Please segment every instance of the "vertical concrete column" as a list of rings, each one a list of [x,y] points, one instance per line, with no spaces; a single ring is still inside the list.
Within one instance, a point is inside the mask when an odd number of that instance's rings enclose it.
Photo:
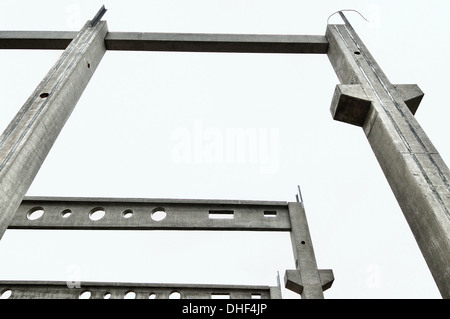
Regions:
[[[285,287],[300,294],[303,299],[324,299],[323,291],[329,288],[334,280],[333,274],[331,270],[318,270],[312,242],[304,208],[302,203],[296,202],[290,202],[288,205],[291,222],[291,232],[290,232],[295,262],[296,270],[287,270],[285,274]]]
[[[55,64],[37,87],[11,122],[0,138],[0,238],[2,237],[33,180],[60,132],[106,51],[104,41],[107,31],[107,22],[101,21],[92,27],[89,20],[69,45]]]
[[[393,85],[389,81],[347,20],[344,25],[327,25],[326,36],[329,42],[328,57],[341,83],[336,87],[331,106],[331,112],[334,119],[362,127],[367,138],[412,231],[442,296],[450,299],[450,171],[429,139],[413,115],[423,95],[417,85]]]

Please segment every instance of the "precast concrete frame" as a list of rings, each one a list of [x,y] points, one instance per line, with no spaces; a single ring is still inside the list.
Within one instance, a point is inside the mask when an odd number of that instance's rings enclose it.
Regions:
[[[105,11],[104,6],[93,20],[87,22],[79,32],[0,31],[0,49],[64,49],[64,53],[29,98],[0,138],[0,239],[7,228],[76,229],[154,229],[265,230],[290,231],[296,268],[285,272],[285,287],[301,294],[302,298],[323,298],[323,291],[331,286],[334,279],[332,270],[318,270],[302,201],[292,202],[212,201],[146,199],[52,198],[31,198],[23,197],[96,68],[106,50],[265,53],[310,53],[327,55],[341,83],[337,85],[331,103],[331,112],[334,119],[362,127],[411,229],[443,298],[450,298],[450,171],[413,115],[424,95],[417,85],[392,85],[341,11],[344,24],[327,24],[325,36],[309,35],[251,35],[108,32],[106,22],[100,20]],[[61,283],[3,282],[0,287],[16,287],[20,292],[16,296],[56,296],[69,298],[78,294],[64,290]],[[245,287],[194,286],[185,289],[201,289],[191,296],[212,296],[214,289],[234,291]],[[246,297],[255,289],[264,297],[282,297],[278,289],[255,287],[247,287]],[[105,283],[84,283],[90,287],[95,287],[95,296],[112,288]],[[87,217],[98,211],[109,211],[102,220],[94,222]],[[25,216],[44,209],[45,213],[40,219],[29,221]],[[160,221],[150,218],[155,212],[163,212],[167,217]],[[122,284],[118,289],[122,292],[137,284]],[[232,218],[216,219],[213,215],[225,215]],[[146,293],[156,285],[147,285]],[[170,286],[158,287],[168,290]]]

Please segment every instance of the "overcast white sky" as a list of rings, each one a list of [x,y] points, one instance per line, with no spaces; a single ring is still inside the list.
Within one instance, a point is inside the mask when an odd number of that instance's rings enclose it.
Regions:
[[[300,184],[319,268],[334,269],[335,283],[325,294],[325,298],[441,298],[415,241],[361,128],[332,120],[329,109],[337,79],[326,55],[169,53],[159,52],[107,52],[100,65],[26,195],[106,197],[271,200],[295,201],[296,187]],[[348,13],[347,17],[392,83],[419,85],[426,94],[415,116],[446,161],[450,162],[448,83],[450,45],[448,41],[450,3],[443,1],[196,1],[4,1],[0,2],[0,30],[79,30],[104,4],[108,10],[105,16],[110,31],[277,34],[324,34],[328,16],[339,9],[358,9],[370,22],[365,21],[355,13]],[[285,269],[295,269],[288,233],[195,232],[41,231],[8,230],[0,243],[0,280],[69,280],[75,276],[84,281],[104,281],[276,285],[277,270],[283,279]],[[4,51],[0,52],[0,130],[4,129],[59,56],[61,51]],[[244,129],[257,132],[258,147],[248,149],[243,161],[229,155],[240,151],[219,142],[229,134]],[[193,144],[201,146],[180,157],[176,151]],[[213,156],[206,150],[212,146],[221,153]],[[336,14],[329,23],[342,23]],[[295,297],[283,289],[284,298]]]

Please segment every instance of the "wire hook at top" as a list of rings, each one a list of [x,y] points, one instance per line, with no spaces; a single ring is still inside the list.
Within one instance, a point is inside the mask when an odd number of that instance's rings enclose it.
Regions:
[[[329,19],[334,15],[338,13],[341,13],[345,11],[349,11],[358,13],[365,21],[370,22],[370,21],[365,18],[359,11],[352,9],[342,9],[344,10],[340,10],[333,13],[327,18],[327,26],[329,23]]]

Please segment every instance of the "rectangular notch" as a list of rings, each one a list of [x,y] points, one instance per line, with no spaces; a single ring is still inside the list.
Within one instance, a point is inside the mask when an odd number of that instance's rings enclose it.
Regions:
[[[209,210],[209,218],[212,219],[233,219],[234,217],[234,210]]]
[[[211,299],[230,299],[230,294],[218,293],[212,293],[211,295]]]
[[[267,217],[272,218],[277,217],[277,211],[271,210],[269,211],[264,211],[264,217]]]

